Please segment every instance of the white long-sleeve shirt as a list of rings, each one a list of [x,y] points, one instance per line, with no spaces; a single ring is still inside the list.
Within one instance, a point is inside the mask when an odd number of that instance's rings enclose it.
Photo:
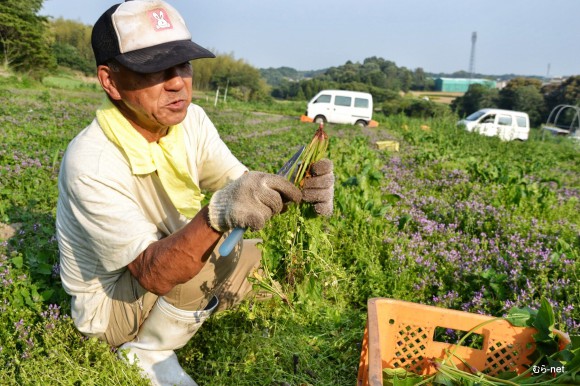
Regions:
[[[133,175],[125,153],[107,138],[95,118],[90,125],[77,135],[69,145],[62,162],[58,183],[59,193],[56,224],[60,253],[60,272],[64,288],[72,297],[72,317],[79,331],[89,336],[98,336],[105,332],[109,321],[113,293],[116,281],[126,268],[148,245],[181,229],[189,221],[173,205],[164,190],[156,173],[145,175]],[[191,104],[184,122],[188,166],[192,179],[204,191],[216,191],[240,176],[248,169],[238,161],[220,138],[216,129],[204,111],[198,106]]]

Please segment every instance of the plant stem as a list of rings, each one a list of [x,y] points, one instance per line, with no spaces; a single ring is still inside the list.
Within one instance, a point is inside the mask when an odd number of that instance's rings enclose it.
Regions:
[[[481,323],[470,330],[456,343],[454,348],[451,352],[449,356],[445,357],[442,362],[442,364],[445,364],[445,361],[451,356],[455,356],[455,353],[457,349],[461,346],[464,341],[477,330],[482,327],[493,322],[505,319],[502,317],[497,317]]]

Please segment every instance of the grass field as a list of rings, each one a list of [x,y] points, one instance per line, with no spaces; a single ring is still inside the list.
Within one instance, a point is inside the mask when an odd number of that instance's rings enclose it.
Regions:
[[[580,333],[580,162],[578,146],[564,140],[541,141],[535,131],[528,142],[505,142],[456,129],[454,116],[422,121],[399,116],[378,116],[379,128],[369,130],[336,124],[325,127],[331,138],[330,155],[336,167],[335,213],[330,219],[312,218],[307,209],[295,207],[272,221],[264,230],[247,237],[262,237],[264,276],[252,278],[258,288],[275,287],[280,295],[265,302],[245,301],[239,308],[214,315],[178,354],[182,365],[200,385],[355,385],[368,298],[388,297],[501,317],[513,306],[538,308],[543,296],[553,306],[557,327],[572,334]],[[115,350],[100,342],[82,337],[72,326],[69,298],[61,290],[54,224],[59,163],[68,142],[91,121],[104,95],[96,90],[63,86],[55,88],[0,78],[0,223],[22,225],[14,236],[0,244],[0,294],[0,385],[112,385],[145,384],[136,370],[116,360]],[[308,143],[316,127],[298,120],[304,108],[300,103],[273,103],[269,105],[250,105],[232,101],[214,106],[212,96],[195,99],[205,108],[231,150],[251,169],[272,172],[278,169],[299,145]],[[399,140],[400,152],[377,150],[375,141]]]

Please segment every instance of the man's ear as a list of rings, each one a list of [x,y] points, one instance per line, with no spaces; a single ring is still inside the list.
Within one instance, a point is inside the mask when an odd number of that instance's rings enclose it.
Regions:
[[[97,69],[97,76],[101,85],[104,90],[109,96],[112,100],[120,100],[121,96],[118,91],[114,71],[109,67],[105,65],[99,65]]]

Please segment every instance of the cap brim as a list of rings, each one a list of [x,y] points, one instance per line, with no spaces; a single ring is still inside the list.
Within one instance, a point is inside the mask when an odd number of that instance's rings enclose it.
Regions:
[[[121,64],[131,70],[140,73],[151,73],[161,71],[192,60],[202,58],[215,58],[214,54],[190,40],[183,40],[170,42],[118,55],[115,59]]]

